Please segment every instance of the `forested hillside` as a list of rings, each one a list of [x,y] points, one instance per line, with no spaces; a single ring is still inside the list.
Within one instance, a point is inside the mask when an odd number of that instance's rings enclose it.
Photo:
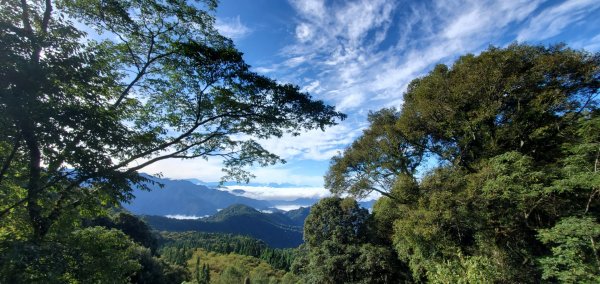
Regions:
[[[161,231],[171,231],[180,232],[189,231],[229,233],[250,236],[262,240],[272,247],[281,248],[291,248],[296,247],[302,243],[302,225],[305,219],[297,220],[293,220],[282,213],[262,213],[253,208],[243,205],[234,205],[220,211],[213,216],[196,220],[180,220],[157,216],[144,216],[144,218],[152,228]]]
[[[221,254],[212,252],[208,252],[201,249],[196,249],[187,264],[190,269],[197,279],[196,283],[221,283],[225,284],[234,283],[293,283],[300,280],[291,273],[274,269],[264,262],[256,258],[241,255],[231,254]]]
[[[245,236],[225,234],[208,233],[200,232],[160,232],[161,239],[160,252],[164,259],[171,263],[179,265],[183,265],[189,260],[196,249],[202,249],[206,251],[224,254],[236,254],[254,257],[263,260],[276,269],[288,271],[295,256],[295,249],[281,249],[269,247],[265,242]]]

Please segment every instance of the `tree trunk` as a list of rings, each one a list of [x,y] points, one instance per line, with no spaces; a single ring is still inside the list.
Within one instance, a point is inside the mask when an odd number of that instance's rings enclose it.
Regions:
[[[29,153],[29,163],[28,167],[29,173],[29,179],[27,187],[27,194],[26,198],[27,202],[27,208],[29,217],[33,230],[33,242],[40,242],[48,231],[48,225],[42,214],[42,209],[38,202],[40,197],[41,163],[41,152],[39,146],[33,127],[32,122],[28,121],[23,123],[22,122],[21,132]]]

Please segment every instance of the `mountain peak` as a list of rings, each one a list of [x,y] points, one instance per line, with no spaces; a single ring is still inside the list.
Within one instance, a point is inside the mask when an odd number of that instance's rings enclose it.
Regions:
[[[222,210],[210,217],[206,220],[215,221],[221,221],[234,216],[247,215],[260,215],[261,213],[257,210],[249,206],[242,204],[234,204]]]

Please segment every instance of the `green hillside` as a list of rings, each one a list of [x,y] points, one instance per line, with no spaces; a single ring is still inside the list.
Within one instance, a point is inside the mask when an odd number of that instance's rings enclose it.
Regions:
[[[192,232],[160,232],[160,247],[159,251],[163,258],[173,264],[182,265],[188,260],[195,249],[202,249],[213,252],[227,254],[231,253],[255,257],[267,262],[276,269],[285,270],[289,270],[296,253],[295,249],[282,249],[269,247],[265,242],[249,237],[237,235],[214,233]]]
[[[254,257],[235,254],[224,254],[211,252],[201,249],[196,249],[187,262],[187,266],[193,275],[192,279],[197,280],[190,283],[202,283],[207,280],[211,283],[221,283],[225,284],[236,283],[296,283],[299,279],[291,273],[275,269],[265,262]],[[207,270],[209,275],[206,275]]]
[[[273,247],[282,248],[289,248],[296,247],[302,243],[302,227],[297,225],[299,220],[293,220],[281,213],[275,214],[263,213],[246,205],[234,205],[222,210],[213,216],[204,219],[192,220],[180,220],[157,216],[144,216],[144,218],[152,228],[161,231],[172,231],[179,232],[190,231],[227,233],[250,236],[261,240]]]

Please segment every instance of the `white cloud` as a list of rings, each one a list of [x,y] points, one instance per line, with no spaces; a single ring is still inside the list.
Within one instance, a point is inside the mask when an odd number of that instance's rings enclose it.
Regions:
[[[215,25],[216,29],[223,35],[229,38],[236,39],[240,39],[245,37],[249,35],[252,31],[252,30],[241,22],[239,14],[237,17],[231,18],[217,19]]]
[[[266,67],[262,66],[264,67],[253,67],[252,69],[256,72],[265,74],[270,73],[271,73],[277,70],[277,67]]]
[[[186,215],[176,214],[174,215],[166,215],[165,217],[173,219],[184,220],[195,220],[208,217],[211,215],[200,216],[192,215]]]
[[[226,186],[224,189],[228,191],[232,191],[236,189],[240,189],[244,191],[243,196],[255,199],[264,200],[284,200],[291,201],[300,198],[321,198],[332,195],[323,187],[295,187],[277,188],[265,186],[252,186],[237,185],[233,186]]]
[[[222,160],[217,158],[212,158],[207,161],[202,159],[189,159],[185,160],[179,159],[168,159],[157,162],[142,169],[143,172],[153,175],[157,174],[161,174],[168,178],[177,179],[184,179],[195,178],[208,181],[218,181],[223,176],[222,167]]]
[[[309,187],[323,187],[323,175],[308,175],[303,173],[302,169],[290,167],[289,169],[286,165],[275,165],[275,166],[256,168],[252,169],[252,173],[257,177],[252,181],[265,184],[270,183],[281,183],[279,184],[287,183],[296,184]]]
[[[305,23],[301,23],[303,24],[299,24],[296,28],[296,35],[297,39],[301,41],[301,42],[305,42],[311,39],[312,35],[312,31],[311,27],[307,24]]]
[[[297,56],[287,59],[283,64],[283,65],[289,68],[293,68],[298,66],[305,62],[308,58],[307,56]]]
[[[349,121],[329,128],[324,132],[318,129],[305,132],[298,136],[287,134],[282,137],[257,141],[267,150],[287,160],[301,160],[326,161],[341,151],[362,133],[366,123],[356,124]],[[144,168],[143,172],[154,175],[159,174],[174,179],[184,179],[195,178],[206,181],[219,181],[224,174],[222,170],[222,159],[216,158],[210,158],[209,160],[195,159],[191,160],[171,159],[159,161]],[[246,169],[256,176],[252,182],[267,183],[289,183],[322,187],[323,175],[309,175],[303,174],[303,169],[288,168],[285,164],[266,167],[254,167]],[[246,136],[236,136],[235,139],[246,139],[251,138]]]
[[[600,49],[600,34],[598,34],[595,36],[587,42],[581,44],[583,48],[584,49],[590,51],[599,51]]]
[[[530,20],[528,27],[524,29],[518,34],[517,38],[519,41],[534,40],[543,40],[557,35],[565,28],[579,21],[588,14],[593,12],[600,7],[600,1],[596,0],[569,0],[547,9],[543,11]]]
[[[324,0],[293,0],[289,2],[293,6],[304,15],[312,18],[321,19],[327,15],[327,11],[325,5]]]
[[[317,80],[316,80],[302,87],[302,91],[312,93],[321,91],[320,90],[320,82]]]
[[[364,113],[368,110],[376,110],[382,107],[399,106],[403,103],[402,95],[411,80],[424,74],[435,64],[451,62],[457,55],[469,52],[478,52],[504,33],[509,25],[522,22],[539,7],[541,0],[493,1],[470,1],[450,2],[446,1],[402,3],[392,0],[362,0],[335,2],[326,8],[321,1],[293,1],[290,2],[298,14],[296,29],[296,42],[283,49],[282,53],[288,60],[302,56],[304,66],[310,66],[310,71],[319,74],[319,95],[342,111],[353,113]],[[284,74],[287,81],[302,83],[301,78],[307,75],[302,70],[282,63],[277,71]]]
[[[213,158],[208,160],[196,159],[191,160],[171,159],[163,160],[150,165],[144,168],[143,172],[151,175],[155,175],[159,174],[165,177],[173,179],[189,179],[194,178],[209,182],[219,181],[224,174],[222,171],[222,159]],[[301,169],[287,168],[285,165],[279,164],[274,166],[246,168],[256,177],[251,181],[265,184],[272,183],[286,183],[297,184],[309,187],[319,187],[323,189],[323,175],[304,175]],[[314,158],[320,160],[324,160],[328,159],[335,154],[327,151],[319,151],[319,147],[313,143],[308,149],[297,149],[297,155],[307,158]],[[289,158],[289,154],[294,154],[295,149],[286,149],[280,148],[279,151],[284,153]]]
[[[286,211],[295,210],[306,206],[300,205],[277,205],[274,207],[280,210]]]
[[[328,160],[335,155],[338,151],[342,151],[345,147],[353,141],[362,133],[362,129],[366,128],[366,123],[358,124],[351,121],[347,121],[335,126],[329,128],[324,132],[318,129],[309,131],[297,136],[287,134],[280,138],[264,140],[258,141],[263,147],[285,159],[312,160],[323,161]]]

